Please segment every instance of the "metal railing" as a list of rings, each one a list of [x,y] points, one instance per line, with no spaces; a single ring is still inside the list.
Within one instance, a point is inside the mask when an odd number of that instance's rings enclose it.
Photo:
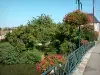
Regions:
[[[66,63],[67,64],[60,64],[56,66],[50,68],[46,71],[43,73],[41,74],[44,75],[70,75],[73,70],[81,60],[84,55],[86,52],[87,51],[92,47],[93,47],[95,43],[93,42],[88,43],[90,44],[85,44],[81,46],[81,47],[77,49],[67,56]]]

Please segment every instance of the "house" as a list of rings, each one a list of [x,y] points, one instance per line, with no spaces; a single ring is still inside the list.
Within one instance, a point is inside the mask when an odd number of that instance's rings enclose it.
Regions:
[[[11,34],[12,30],[8,31],[8,30],[3,31],[5,30],[1,30],[0,33],[0,41],[5,39],[6,34],[10,32]]]
[[[7,31],[2,31],[1,29],[0,34],[0,40],[6,39],[5,38]]]
[[[0,41],[5,39],[6,34],[10,32],[11,34],[13,30],[16,29],[17,29],[17,27],[13,27],[11,28],[2,28],[0,31]]]
[[[98,39],[100,39],[100,23],[94,15],[94,31],[97,31],[99,35]],[[89,20],[90,18],[90,23],[88,24],[93,25],[93,14],[91,12],[89,15],[88,13]]]

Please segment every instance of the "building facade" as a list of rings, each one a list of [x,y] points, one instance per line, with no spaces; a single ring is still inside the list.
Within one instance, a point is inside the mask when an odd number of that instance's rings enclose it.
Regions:
[[[98,38],[99,41],[100,39],[100,23],[94,15],[94,31],[97,31],[99,35]],[[93,14],[88,14],[88,16],[90,19],[90,23],[88,24],[93,25]]]

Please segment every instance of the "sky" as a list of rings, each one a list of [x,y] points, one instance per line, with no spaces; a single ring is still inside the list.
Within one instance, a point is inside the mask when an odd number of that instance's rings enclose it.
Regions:
[[[36,17],[41,15],[42,14],[50,15],[50,16],[53,20],[54,22],[59,23],[57,22],[62,22],[62,20],[65,14],[69,14],[68,13],[73,11],[77,9],[77,7],[76,0],[0,0],[0,27],[14,27],[18,26],[22,24],[24,25],[27,24],[28,20],[32,20],[33,17]],[[87,13],[92,13],[92,0],[79,0],[81,1],[83,6],[82,10]],[[100,10],[99,6],[100,4],[100,0],[95,0],[95,15],[100,22]]]

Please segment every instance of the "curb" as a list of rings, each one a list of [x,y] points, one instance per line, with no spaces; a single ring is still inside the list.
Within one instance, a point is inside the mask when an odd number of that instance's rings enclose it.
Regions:
[[[76,68],[74,69],[76,70],[72,70],[74,71],[70,74],[73,75],[83,75],[83,73],[88,62],[94,48],[95,47],[92,48],[88,51],[87,52],[83,57],[80,64],[78,64]],[[97,43],[96,42],[96,44],[97,44]]]

